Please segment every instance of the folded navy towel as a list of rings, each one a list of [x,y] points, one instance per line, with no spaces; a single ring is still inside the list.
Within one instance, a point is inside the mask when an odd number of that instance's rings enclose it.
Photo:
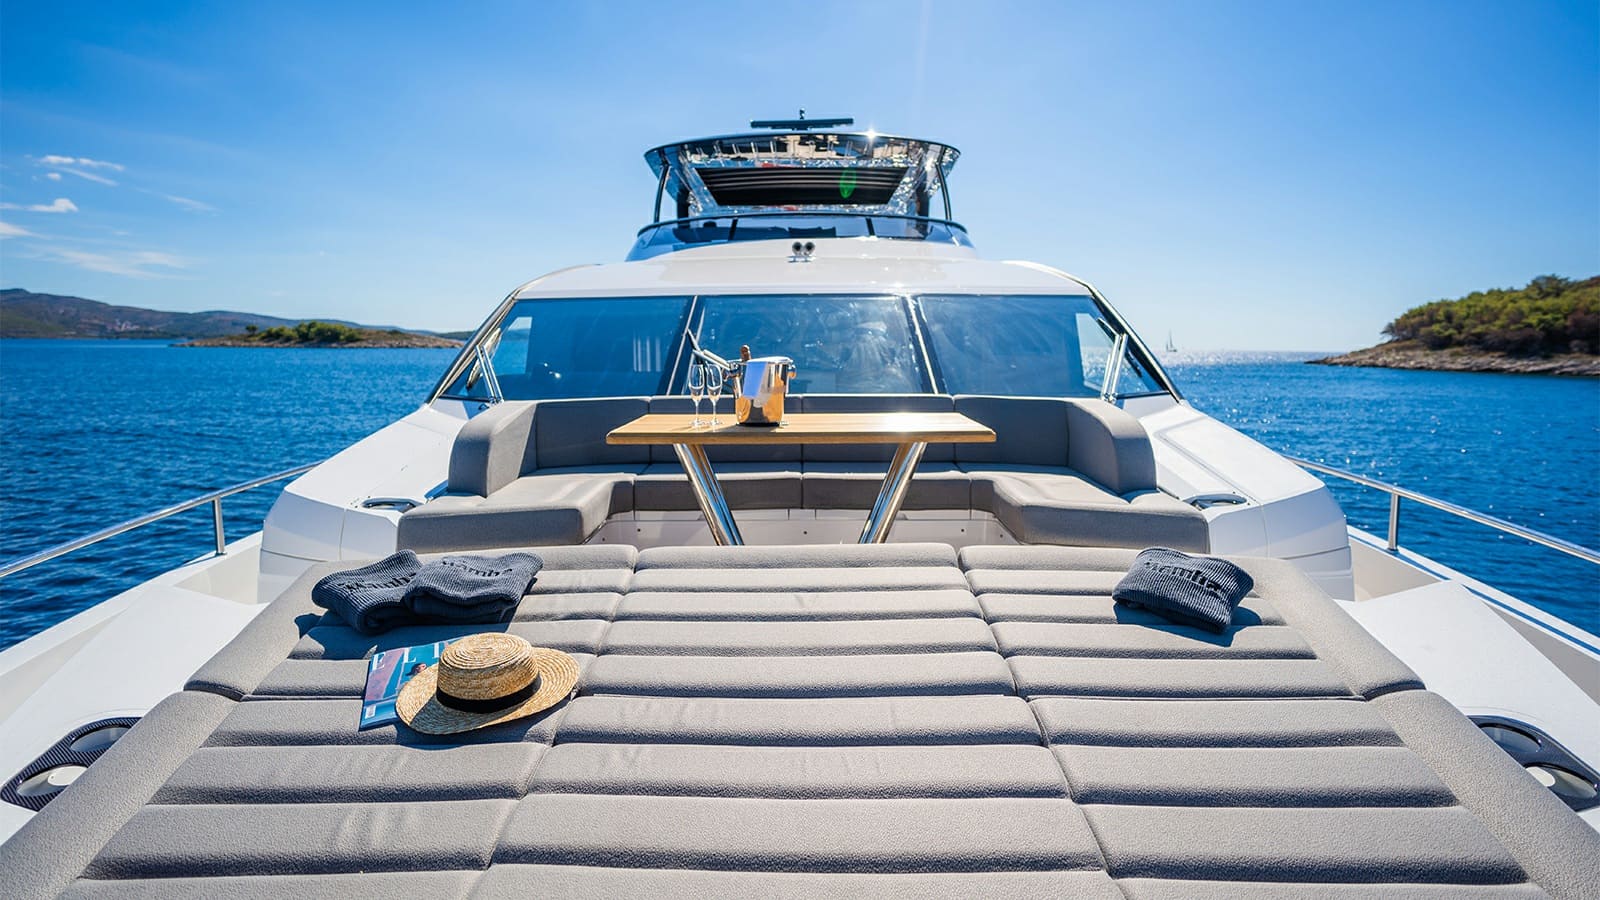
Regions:
[[[464,555],[449,556],[424,565],[405,593],[405,602],[415,614],[434,620],[457,622],[486,622],[499,621],[516,608],[543,564],[539,557],[528,553],[512,553],[499,556]]]
[[[328,575],[316,583],[312,590],[312,600],[318,606],[335,613],[362,634],[376,634],[398,626],[416,622],[417,616],[405,603],[406,592],[422,567],[414,552],[403,550],[368,566]]]
[[[1223,632],[1229,627],[1234,609],[1254,586],[1252,577],[1236,565],[1216,557],[1194,556],[1168,548],[1148,548],[1139,553],[1128,573],[1113,590],[1113,597],[1118,603],[1147,609],[1173,621]]]

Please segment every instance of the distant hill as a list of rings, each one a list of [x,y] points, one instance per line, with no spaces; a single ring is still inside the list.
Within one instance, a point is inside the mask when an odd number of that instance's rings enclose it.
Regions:
[[[1600,375],[1600,276],[1576,280],[1551,275],[1535,278],[1524,288],[1481,291],[1456,299],[1435,301],[1407,310],[1382,330],[1392,340],[1370,348],[1314,362],[1329,364],[1397,368]]]
[[[36,293],[22,289],[0,289],[0,338],[190,339],[238,335],[251,326],[261,330],[276,327],[292,328],[302,320],[231,311],[174,312],[113,305],[78,297]],[[324,319],[337,324],[377,331],[402,330],[384,326],[369,326],[351,322]],[[404,330],[425,335],[432,332]]]
[[[176,345],[180,347],[355,348],[455,348],[461,345],[461,341],[428,334],[391,329],[385,330],[359,328],[311,319],[291,327],[276,326],[261,330],[250,325],[243,334],[195,339]]]

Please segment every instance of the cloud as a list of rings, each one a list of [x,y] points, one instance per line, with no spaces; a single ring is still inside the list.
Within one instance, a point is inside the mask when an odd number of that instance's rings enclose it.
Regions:
[[[32,236],[32,232],[22,228],[0,221],[0,239],[16,237],[23,237]]]
[[[78,212],[78,207],[68,198],[58,198],[49,204],[42,204],[24,205],[9,203],[0,203],[0,209],[24,210],[29,212],[52,213],[59,213]]]
[[[159,194],[165,199],[187,210],[195,212],[215,212],[215,207],[203,202],[184,197],[167,194]]]
[[[39,160],[41,164],[49,166],[74,166],[86,168],[99,168],[108,169],[119,172],[125,171],[125,167],[120,164],[80,157],[76,158],[68,156],[56,155],[46,155]]]
[[[82,157],[75,157],[60,155],[46,155],[36,160],[37,164],[57,170],[46,175],[58,181],[60,173],[64,172],[92,182],[115,187],[117,182],[105,176],[85,169],[101,169],[119,172],[125,171],[125,167],[119,164]]]
[[[116,186],[117,182],[113,180],[97,174],[81,171],[74,169],[62,169],[61,171],[68,173],[95,183],[110,186]]]
[[[63,248],[45,248],[43,258],[48,260],[65,263],[86,270],[136,278],[162,278],[173,277],[169,272],[155,271],[160,269],[179,270],[188,268],[190,262],[176,255],[155,251],[138,251],[118,253],[99,253]]]
[[[61,181],[61,173],[52,171],[45,174],[45,178],[46,178],[52,181]]]

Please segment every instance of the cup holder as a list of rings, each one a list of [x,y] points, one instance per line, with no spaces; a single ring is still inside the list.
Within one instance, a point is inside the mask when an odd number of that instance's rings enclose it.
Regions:
[[[137,721],[138,717],[120,717],[96,721],[73,730],[0,787],[0,800],[34,811],[40,810],[72,784],[102,755],[127,733]]]
[[[1563,800],[1570,804],[1587,802],[1592,805],[1600,791],[1594,783],[1575,773],[1561,767],[1544,764],[1534,764],[1525,767],[1529,774]]]
[[[1581,812],[1600,805],[1600,776],[1547,734],[1525,723],[1496,716],[1470,716],[1472,720],[1486,736],[1517,762],[1536,780],[1572,809]]]
[[[16,787],[17,794],[24,797],[45,797],[58,793],[77,780],[82,773],[87,771],[87,767],[69,763],[47,769],[21,781]]]

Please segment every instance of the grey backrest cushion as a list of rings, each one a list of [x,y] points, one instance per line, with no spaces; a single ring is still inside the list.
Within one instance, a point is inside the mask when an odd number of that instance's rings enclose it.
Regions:
[[[1152,445],[1142,424],[1131,414],[1107,402],[1096,399],[1074,399],[1065,401],[1069,436],[1068,465],[1119,495],[1156,489],[1157,485]]]
[[[540,401],[534,423],[536,464],[540,469],[617,464],[644,464],[650,462],[650,447],[646,445],[611,445],[606,443],[606,436],[612,430],[648,412],[648,398],[626,398]]]
[[[447,486],[450,492],[485,497],[515,480],[519,475],[535,467],[531,439],[537,404],[531,401],[512,401],[494,405],[468,421],[458,433],[452,445]]]
[[[955,444],[954,459],[962,464],[981,463],[1064,467],[1068,465],[1069,441],[1066,402],[1056,399],[959,395],[954,398],[954,410],[992,428],[998,437],[994,443]]]

